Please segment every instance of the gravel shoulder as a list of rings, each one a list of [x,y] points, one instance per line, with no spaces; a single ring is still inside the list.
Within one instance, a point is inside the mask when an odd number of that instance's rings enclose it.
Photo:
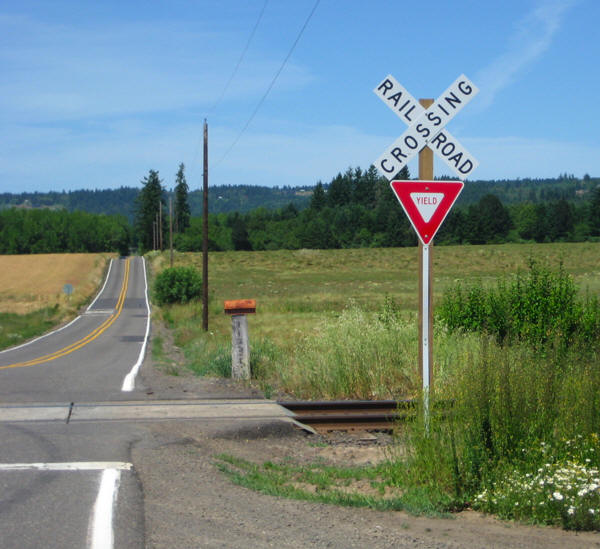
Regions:
[[[416,517],[403,512],[384,512],[299,501],[264,495],[233,484],[215,467],[214,456],[223,453],[257,462],[283,459],[290,456],[299,461],[326,459],[335,463],[359,464],[379,459],[386,441],[382,437],[338,435],[331,438],[327,444],[289,424],[264,421],[218,421],[194,421],[160,422],[147,425],[145,436],[132,446],[132,460],[143,487],[146,530],[146,547],[154,549],[202,548],[332,547],[409,548],[577,548],[600,547],[600,533],[577,533],[505,522],[468,510],[448,519]],[[181,371],[179,376],[167,375],[148,358],[143,366],[140,379],[148,399],[168,399],[261,397],[258,391],[240,386],[228,380],[201,379]]]

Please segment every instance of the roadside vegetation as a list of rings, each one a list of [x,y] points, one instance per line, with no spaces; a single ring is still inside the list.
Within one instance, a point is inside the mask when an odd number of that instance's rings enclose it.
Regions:
[[[508,518],[575,529],[600,529],[600,386],[598,282],[595,275],[598,244],[436,248],[435,291],[439,305],[435,328],[434,351],[435,377],[432,398],[453,406],[433,406],[427,428],[418,409],[413,421],[398,427],[397,438],[398,451],[384,463],[354,473],[330,469],[321,464],[307,470],[293,464],[252,464],[221,455],[216,462],[234,481],[269,493],[378,508],[401,508],[417,512],[448,512],[470,507]],[[416,316],[416,249],[317,251],[212,254],[211,259],[211,333],[200,332],[200,303],[163,307],[160,312],[184,352],[190,368],[203,375],[227,375],[230,364],[230,328],[222,312],[222,299],[257,298],[258,314],[249,318],[253,381],[269,396],[304,398],[419,398]],[[177,255],[177,264],[198,265],[201,256]],[[152,265],[159,271],[167,258],[156,254]]]

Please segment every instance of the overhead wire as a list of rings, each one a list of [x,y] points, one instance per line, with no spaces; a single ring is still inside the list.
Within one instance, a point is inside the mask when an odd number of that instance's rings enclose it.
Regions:
[[[268,0],[265,1],[243,50],[231,74],[220,95],[208,112],[209,116],[214,111],[221,102],[225,95],[238,70],[247,52],[258,27],[261,21],[268,3]]]
[[[227,92],[241,65],[244,59],[265,12],[269,0],[265,0],[265,1],[253,27],[243,50],[228,80],[222,90],[220,95],[207,113],[207,116],[213,113],[220,104]],[[194,154],[191,169],[192,171],[197,163],[202,143],[202,137],[200,137]],[[193,179],[192,174],[190,174],[190,180]]]
[[[315,12],[321,0],[316,0],[312,9],[308,15],[282,63],[272,79],[269,85],[250,116],[234,140],[219,160],[215,164],[216,167],[222,162],[236,145],[246,130],[249,126],[263,104],[278,78],[287,63]]]

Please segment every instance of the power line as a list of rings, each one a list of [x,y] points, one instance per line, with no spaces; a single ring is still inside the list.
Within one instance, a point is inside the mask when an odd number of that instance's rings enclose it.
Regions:
[[[238,71],[247,52],[258,27],[261,21],[267,6],[269,0],[265,0],[265,1],[256,21],[242,52],[233,70],[220,95],[208,112],[208,114],[212,114],[221,102],[223,99],[230,85]],[[202,143],[202,138],[199,138],[190,168],[193,170],[197,162],[200,151],[200,147]],[[191,172],[190,174],[190,180],[193,179]]]
[[[271,81],[264,94],[257,104],[254,110],[237,136],[233,142],[225,152],[221,158],[215,163],[215,167],[220,164],[239,141],[246,129],[247,129],[267,97],[292,54],[294,50],[319,4],[321,0],[316,0],[315,4],[306,19],[291,47],[278,70]]]
[[[232,73],[223,89],[221,94],[217,100],[208,112],[209,115],[215,110],[220,103],[224,97],[240,66],[249,48],[250,44],[259,25],[265,11],[266,7],[268,3],[268,0],[265,1],[254,26],[249,37],[245,46],[236,64]]]

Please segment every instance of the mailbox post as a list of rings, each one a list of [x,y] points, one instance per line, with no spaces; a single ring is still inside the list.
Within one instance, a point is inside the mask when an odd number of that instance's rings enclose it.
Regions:
[[[246,300],[235,300],[225,301],[224,306],[224,313],[232,316],[232,379],[250,379],[250,353],[248,333],[247,314],[254,314],[256,311],[256,300],[244,299]]]

